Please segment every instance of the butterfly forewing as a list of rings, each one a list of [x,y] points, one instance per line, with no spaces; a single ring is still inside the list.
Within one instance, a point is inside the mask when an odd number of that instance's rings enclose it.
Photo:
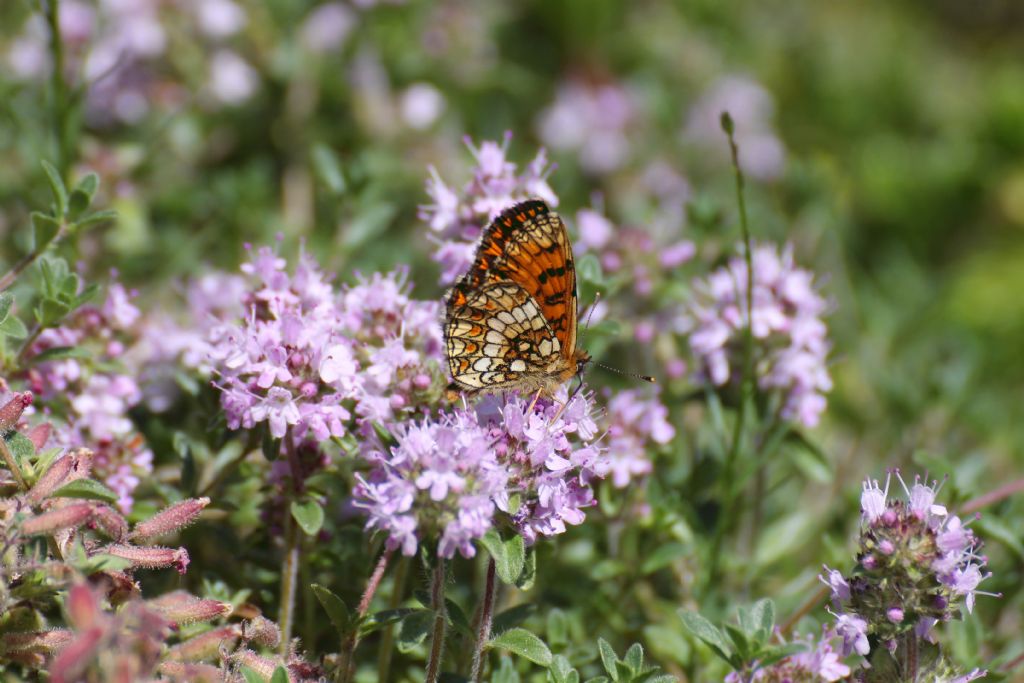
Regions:
[[[570,244],[564,223],[540,201],[532,200],[518,204],[499,215],[485,231],[473,265],[453,289],[448,299],[445,332],[449,365],[455,383],[469,390],[504,388],[549,389],[574,374],[576,362],[576,304],[575,275]]]

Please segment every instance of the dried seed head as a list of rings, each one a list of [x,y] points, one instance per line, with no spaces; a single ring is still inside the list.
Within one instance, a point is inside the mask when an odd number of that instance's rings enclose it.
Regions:
[[[37,425],[31,429],[26,433],[26,437],[31,441],[37,452],[44,448],[52,432],[52,425],[48,421]]]
[[[211,501],[207,496],[202,498],[185,500],[171,505],[149,519],[137,524],[132,534],[133,539],[142,542],[146,542],[181,529],[194,521],[200,513]]]
[[[97,526],[112,539],[116,541],[120,541],[124,539],[128,532],[128,522],[119,512],[107,505],[99,504],[94,504],[94,521]]]

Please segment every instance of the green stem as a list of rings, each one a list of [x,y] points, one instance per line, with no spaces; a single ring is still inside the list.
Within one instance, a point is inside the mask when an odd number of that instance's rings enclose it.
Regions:
[[[59,22],[59,0],[44,0],[41,6],[50,36],[49,50],[52,62],[51,81],[53,104],[53,122],[57,139],[58,162],[57,166],[62,179],[67,182],[73,158],[73,148],[70,103],[69,91],[65,77],[65,66],[64,51]]]
[[[300,485],[298,478],[300,470],[291,428],[289,428],[283,438],[283,444],[288,457],[291,476],[291,487],[286,490],[284,510],[284,522],[285,548],[281,576],[279,626],[281,632],[280,655],[287,656],[294,626],[298,568],[300,559],[301,532],[291,513],[291,502]]]
[[[431,642],[431,649],[425,679],[426,683],[437,683],[443,657],[447,620],[444,591],[446,576],[446,566],[444,558],[438,556],[434,570],[431,585],[431,605],[435,614]]]
[[[383,630],[379,648],[377,681],[385,681],[389,680],[391,662],[394,645],[394,624],[388,624]],[[388,605],[389,609],[397,609],[403,600],[406,581],[410,564],[410,558],[402,556],[397,565],[392,583],[392,589]]]
[[[740,401],[731,441],[723,472],[724,506],[714,534],[708,573],[708,586],[713,585],[717,582],[724,535],[737,516],[737,499],[735,493],[735,472],[747,419],[748,405],[752,403],[754,392],[754,341],[752,329],[753,271],[752,246],[744,194],[744,178],[739,162],[738,146],[735,141],[733,122],[727,111],[722,113],[722,127],[728,138],[735,178],[736,193],[739,211],[746,269],[745,298],[745,325],[743,331],[743,361],[740,378],[741,384]]]
[[[477,639],[474,649],[470,679],[476,683],[482,682],[483,666],[484,658],[483,653],[490,636],[493,619],[496,593],[496,563],[492,556],[488,562],[485,583],[485,589],[483,594],[477,631]]]

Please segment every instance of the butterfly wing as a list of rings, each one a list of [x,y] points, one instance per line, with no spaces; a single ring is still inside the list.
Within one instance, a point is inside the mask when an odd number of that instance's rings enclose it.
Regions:
[[[493,282],[510,281],[519,285],[539,304],[541,312],[559,341],[563,358],[572,359],[576,346],[577,322],[577,296],[574,263],[566,226],[559,216],[541,200],[529,200],[515,205],[499,214],[485,231],[473,266],[461,282],[472,289]]]
[[[524,288],[512,281],[501,281],[475,288],[462,281],[454,288],[449,298],[445,329],[446,351],[452,378],[461,388],[472,391],[512,388],[540,388],[547,383],[547,369],[559,360],[562,349],[561,341],[542,315],[539,304]]]

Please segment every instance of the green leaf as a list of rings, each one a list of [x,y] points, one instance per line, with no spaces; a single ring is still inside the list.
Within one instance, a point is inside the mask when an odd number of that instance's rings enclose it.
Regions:
[[[513,628],[492,639],[488,644],[489,648],[507,650],[541,666],[548,667],[552,662],[552,654],[546,644],[534,634],[522,628]]]
[[[622,661],[626,664],[629,669],[631,674],[636,675],[641,674],[643,667],[643,660],[644,654],[642,646],[638,643],[634,643],[627,651],[624,656]]]
[[[118,498],[117,494],[109,488],[102,484],[92,479],[87,479],[83,478],[71,482],[61,487],[49,497],[60,497],[93,500],[96,500],[113,504],[117,502]]]
[[[33,365],[50,361],[68,359],[90,359],[94,355],[89,350],[81,347],[63,346],[49,348],[31,358],[29,362]]]
[[[266,680],[260,674],[248,667],[242,665],[241,672],[246,683],[266,683]]]
[[[422,609],[413,612],[402,619],[396,639],[396,643],[399,651],[405,653],[412,651],[424,641],[433,628],[434,614],[432,610]]]
[[[56,168],[48,162],[43,159],[42,165],[51,189],[56,205],[58,218],[62,218],[67,213],[68,205],[68,195],[67,190]]]
[[[347,635],[350,625],[350,617],[349,612],[345,604],[340,598],[327,588],[319,584],[313,583],[310,587],[328,616],[337,633],[341,636]]]
[[[757,641],[758,645],[765,643],[772,632],[775,620],[775,607],[773,601],[767,597],[754,603],[750,610],[750,616],[754,627],[750,635],[754,635]]]
[[[28,334],[28,330],[22,321],[17,316],[10,316],[0,323],[0,334],[16,339],[24,339]]]
[[[690,548],[686,545],[676,542],[669,542],[661,545],[645,559],[641,566],[641,572],[646,575],[654,572],[667,566],[676,560],[691,554]]]
[[[115,220],[118,215],[116,210],[103,210],[89,214],[75,221],[74,225],[78,229],[109,221]]]
[[[537,610],[537,606],[532,603],[523,603],[503,611],[495,616],[492,627],[492,633],[497,634],[505,631],[517,626],[533,615]]]
[[[35,314],[37,322],[44,327],[48,327],[53,326],[68,314],[72,310],[70,306],[55,299],[48,298],[42,300],[35,310]]]
[[[741,661],[747,661],[751,659],[754,653],[749,639],[743,629],[731,623],[727,623],[723,625],[726,632],[735,645],[736,653]]]
[[[339,160],[332,149],[322,143],[318,143],[314,147],[311,154],[315,176],[327,189],[332,195],[339,196],[345,192],[346,184]]]
[[[523,591],[529,590],[534,584],[537,573],[537,557],[536,546],[532,546],[527,550],[525,567],[516,582],[516,587]]]
[[[1024,561],[1024,545],[1021,544],[1019,527],[1015,530],[993,515],[984,515],[975,522],[975,528],[985,537],[1000,542],[1016,555],[1019,561]]]
[[[7,318],[14,301],[14,296],[9,292],[2,292],[0,295],[0,323],[4,322]]]
[[[610,644],[602,638],[598,638],[598,648],[601,660],[605,670],[609,675],[613,681],[619,681],[619,676],[616,665],[619,661],[617,656]]]
[[[579,257],[576,262],[576,271],[579,277],[582,282],[602,287],[605,283],[605,279],[599,259],[595,254],[587,253]]]
[[[60,230],[61,225],[60,221],[53,217],[40,212],[32,212],[30,216],[33,228],[34,242],[34,246],[35,250],[40,251],[44,250],[56,237]]]
[[[81,574],[90,575],[102,571],[122,571],[131,566],[131,561],[123,558],[107,554],[100,553],[86,558],[77,558],[72,564]]]
[[[551,683],[579,683],[579,673],[570,664],[568,659],[561,655],[555,655],[548,671],[548,678]]]
[[[562,646],[567,645],[569,640],[568,625],[568,620],[564,612],[560,609],[556,608],[552,608],[547,615],[546,624],[547,638],[549,643],[553,646]]]
[[[79,215],[87,209],[91,203],[99,185],[99,181],[98,176],[94,173],[89,173],[82,179],[72,191],[69,200],[69,205],[68,210],[69,216],[73,219]]]
[[[276,667],[270,680],[270,683],[289,683],[288,675],[284,667],[280,666]]]
[[[35,455],[35,448],[31,441],[24,435],[18,432],[13,432],[5,439],[8,447],[19,463],[28,463]]]
[[[381,611],[364,617],[360,625],[359,632],[361,636],[367,635],[379,629],[384,626],[397,622],[416,611],[421,611],[417,608],[398,608]]]
[[[695,636],[706,644],[721,658],[727,662],[731,663],[730,653],[731,649],[722,632],[705,618],[698,613],[679,609],[678,614],[686,628]]]
[[[497,576],[506,584],[514,585],[522,573],[526,563],[525,546],[521,536],[515,535],[506,540],[502,540],[497,531],[491,530],[481,539],[481,543],[488,551],[495,562]]]
[[[464,611],[460,605],[451,599],[446,598],[445,601],[448,620],[451,625],[469,638],[475,638],[475,633]]]
[[[306,499],[302,501],[293,501],[290,506],[292,516],[302,529],[305,534],[312,536],[317,534],[323,525],[324,517],[323,509],[319,502],[312,499]]]

